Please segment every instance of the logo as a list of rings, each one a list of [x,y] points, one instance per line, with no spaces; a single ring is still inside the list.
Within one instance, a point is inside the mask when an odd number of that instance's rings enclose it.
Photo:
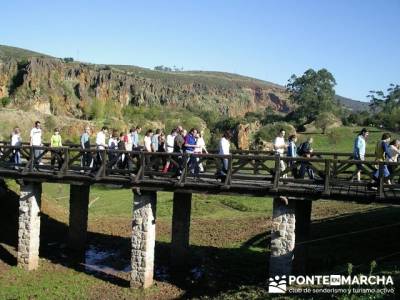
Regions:
[[[269,278],[269,287],[268,292],[271,293],[286,293],[287,285],[286,277],[285,275],[281,276],[277,276],[279,275],[272,277]]]

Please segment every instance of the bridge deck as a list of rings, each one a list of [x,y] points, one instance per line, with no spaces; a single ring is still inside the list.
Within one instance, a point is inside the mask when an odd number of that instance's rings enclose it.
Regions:
[[[0,144],[0,177],[41,182],[51,182],[80,185],[97,183],[118,185],[124,188],[139,188],[144,190],[173,191],[212,194],[244,194],[258,196],[274,196],[278,195],[312,199],[327,199],[357,201],[365,203],[374,202],[400,204],[400,184],[397,183],[400,169],[399,164],[369,161],[360,162],[348,159],[349,154],[327,153],[316,153],[316,158],[292,158],[273,156],[268,153],[244,152],[232,155],[200,154],[196,155],[186,154],[149,153],[137,151],[99,150],[92,149],[88,152],[72,147],[55,148],[43,147],[32,148],[28,146],[14,147]],[[382,171],[387,165],[392,169],[391,178],[396,184],[385,184],[384,172],[379,172],[379,176],[374,184],[371,183],[371,174],[378,169]],[[293,176],[302,164],[312,170],[316,179],[307,179]],[[205,172],[194,176],[189,163],[191,155],[205,166]],[[167,159],[175,169],[165,174],[157,170],[157,166],[162,165]],[[221,167],[223,158],[228,164],[228,170],[222,178],[217,179],[215,175]],[[363,178],[361,182],[353,182],[357,166],[363,170]],[[52,168],[50,162],[50,154],[61,160],[60,168]],[[98,161],[92,166],[82,167],[82,161],[86,156],[91,162]],[[21,155],[21,160],[17,165],[13,160],[13,154],[17,149]],[[282,160],[293,167],[282,170],[280,166]],[[182,175],[177,178],[174,171],[180,167]],[[123,157],[126,161],[126,165],[122,166],[118,163]],[[41,150],[40,156],[35,158],[35,150]],[[42,160],[43,164],[38,164],[38,159]]]

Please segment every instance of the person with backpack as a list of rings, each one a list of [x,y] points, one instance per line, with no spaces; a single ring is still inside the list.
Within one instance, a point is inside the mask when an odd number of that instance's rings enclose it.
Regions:
[[[368,130],[364,127],[360,132],[356,138],[354,142],[353,153],[353,159],[356,160],[364,161],[365,160],[366,146],[366,141],[369,134]],[[357,164],[357,171],[356,173],[357,177],[357,181],[360,182],[361,178],[362,164],[360,163],[361,164]]]
[[[313,139],[312,137],[308,137],[306,141],[299,146],[297,154],[301,157],[307,158],[311,158],[313,151],[312,147]],[[307,173],[309,178],[313,180],[315,177],[314,172],[312,168],[310,163],[306,161],[302,161],[299,173],[299,177],[304,179],[306,171]]]
[[[382,136],[381,140],[377,142],[375,149],[375,161],[378,162],[383,162],[392,159],[392,156],[389,150],[389,144],[391,137],[392,136],[388,133],[384,133]],[[389,180],[390,173],[386,164],[384,164],[383,169],[383,175],[385,179],[387,179],[388,184],[391,184],[390,179]],[[379,165],[377,169],[373,174],[373,178],[377,181],[380,175],[379,170]]]

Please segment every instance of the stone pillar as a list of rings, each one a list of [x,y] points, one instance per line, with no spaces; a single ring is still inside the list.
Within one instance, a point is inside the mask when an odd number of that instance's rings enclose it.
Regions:
[[[311,216],[312,206],[312,201],[308,200],[297,200],[295,206],[296,228],[295,227],[296,241],[295,253],[293,267],[293,272],[299,275],[304,275],[307,271],[308,245],[302,243],[308,240],[310,235]]]
[[[42,187],[41,183],[27,183],[21,185],[20,190],[19,213],[18,247],[17,261],[19,266],[27,270],[32,270],[37,269],[39,262],[40,229],[40,215],[41,199]]]
[[[69,243],[68,245],[70,249],[83,254],[85,250],[87,236],[88,216],[88,209],[90,189],[90,185],[70,185],[70,198],[69,231]]]
[[[133,219],[132,224],[132,245],[131,264],[132,268],[130,286],[136,288],[146,288],[151,286],[153,282],[154,262],[155,238],[155,230],[156,206],[157,196],[156,192],[143,191],[139,193],[135,191],[134,196]]]
[[[292,263],[294,254],[295,240],[295,202],[284,197],[277,197],[273,199],[273,214],[271,234],[271,247],[269,271],[271,277],[277,275],[281,276],[284,275],[290,275],[292,271]]]
[[[192,193],[174,193],[173,200],[173,210],[171,248],[171,266],[175,269],[181,269],[188,265],[187,263],[188,257],[189,241],[190,223],[191,209]]]

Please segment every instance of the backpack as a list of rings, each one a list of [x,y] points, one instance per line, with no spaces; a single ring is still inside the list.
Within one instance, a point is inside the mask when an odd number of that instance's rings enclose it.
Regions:
[[[299,156],[303,156],[304,154],[304,149],[305,143],[301,143],[297,149],[297,155]]]

